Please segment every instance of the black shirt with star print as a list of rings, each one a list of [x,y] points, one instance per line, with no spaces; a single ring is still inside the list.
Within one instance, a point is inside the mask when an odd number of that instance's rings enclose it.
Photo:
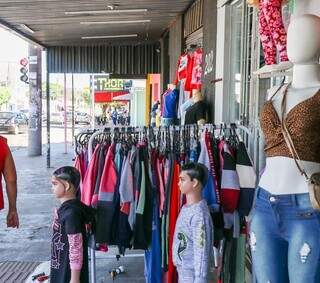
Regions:
[[[51,244],[51,264],[50,283],[69,283],[71,278],[71,273],[69,257],[69,248],[68,235],[82,233],[83,243],[83,260],[80,278],[81,283],[89,283],[88,266],[88,247],[85,227],[87,215],[87,208],[79,200],[75,199],[64,202],[56,212],[55,215],[53,225],[53,232]]]

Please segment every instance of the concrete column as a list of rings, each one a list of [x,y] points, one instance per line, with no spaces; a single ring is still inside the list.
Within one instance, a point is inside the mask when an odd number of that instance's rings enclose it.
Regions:
[[[160,40],[161,50],[161,81],[160,92],[163,93],[170,81],[169,75],[170,69],[169,50],[169,34],[167,34]]]
[[[42,154],[42,122],[41,118],[42,114],[42,106],[41,79],[42,75],[41,68],[42,67],[41,60],[41,55],[42,50],[38,47],[32,46],[34,45],[29,45],[29,106],[28,145],[28,156],[37,156]]]
[[[177,63],[180,56],[183,50],[184,45],[183,32],[183,16],[179,16],[176,20],[174,24],[170,27],[169,36],[169,59],[170,75],[169,80],[171,84],[174,81],[176,74]]]

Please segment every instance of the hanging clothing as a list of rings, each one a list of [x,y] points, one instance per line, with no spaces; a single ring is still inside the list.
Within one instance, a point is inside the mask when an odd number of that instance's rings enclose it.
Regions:
[[[184,54],[183,54],[179,57],[177,65],[176,77],[174,83],[176,85],[178,85],[179,81],[180,81],[187,78],[189,75],[188,73],[190,69],[191,64],[192,64],[191,60],[191,56],[187,53],[186,53]]]
[[[193,89],[201,90],[202,82],[202,66],[203,56],[203,52],[202,48],[198,48],[193,52],[192,61],[192,70],[190,86],[192,92]]]
[[[136,210],[136,218],[134,234],[133,245],[134,249],[140,249],[147,250],[150,244],[152,235],[152,202],[152,191],[148,167],[148,160],[145,149],[144,147],[140,146],[138,150],[140,151],[138,156],[141,170],[141,179],[140,188]]]
[[[252,162],[248,154],[244,143],[240,141],[237,148],[236,163],[236,170],[239,177],[240,193],[239,197],[239,201],[237,210],[241,216],[248,216],[253,204],[254,195],[255,191],[256,183],[256,176],[255,171],[253,167]]]
[[[0,210],[4,208],[3,187],[2,189],[2,178],[4,167],[5,161],[7,156],[9,152],[9,147],[8,149],[7,141],[4,137],[0,136]]]
[[[175,227],[176,223],[180,210],[181,205],[180,202],[181,197],[180,195],[179,184],[178,186],[179,180],[180,168],[179,164],[175,161],[174,163],[174,167],[172,184],[172,188],[170,204],[169,230],[168,245],[168,283],[177,283],[178,281],[177,272],[175,267],[173,264],[173,259],[172,248],[173,244]]]
[[[161,226],[161,237],[162,243],[161,241],[162,259],[162,267],[165,272],[169,271],[168,270],[169,254],[169,222],[171,201],[172,189],[174,169],[174,157],[171,153],[166,160],[164,166],[164,172],[165,188],[166,200],[164,209],[163,214],[161,220],[162,225]]]
[[[177,117],[177,108],[179,96],[179,92],[178,89],[172,89],[174,90],[169,89],[163,94],[162,99],[162,112],[161,110],[162,116],[163,118],[172,119],[178,118]]]
[[[116,145],[114,143],[109,147],[104,164],[103,172],[101,178],[97,207],[98,207],[97,219],[96,238],[97,243],[105,243],[109,244],[113,243],[114,237],[112,236],[113,232],[112,226],[115,220],[114,217],[115,212],[117,203],[116,204],[115,194],[117,182],[117,175],[116,166],[114,162],[115,150]]]
[[[229,146],[226,142],[223,145],[223,167],[221,185],[221,202],[223,209],[225,213],[233,213],[237,208],[240,191],[239,177],[236,171],[236,162]]]
[[[196,131],[196,127],[191,126],[187,131],[176,133],[181,130],[174,127],[174,143],[172,148],[168,143],[171,133],[162,131],[152,138],[152,131],[143,137],[143,142],[130,132],[128,140],[125,133],[118,136],[106,131],[104,138],[100,136],[96,146],[84,180],[89,186],[83,186],[84,198],[89,200],[89,204],[97,207],[96,242],[100,244],[117,245],[121,255],[128,248],[145,249],[145,276],[147,282],[154,282],[173,283],[178,282],[177,272],[173,262],[173,244],[177,218],[185,200],[178,187],[180,169],[181,165],[191,160],[205,164],[209,171],[208,182],[203,191],[207,204],[207,209],[211,214],[214,224],[215,241],[214,245],[219,248],[220,240],[224,238],[231,239],[240,235],[244,219],[242,209],[247,209],[251,205],[247,195],[254,191],[252,178],[252,167],[248,163],[248,156],[244,145],[229,136],[224,138],[225,132],[220,133],[221,138],[215,138],[215,132],[204,131],[200,141]],[[179,281],[187,280],[189,272],[184,272]],[[238,177],[238,188],[233,182]],[[177,137],[183,137],[182,141],[177,142]],[[163,144],[158,148],[154,148],[155,144]],[[131,145],[131,137],[135,139]],[[242,199],[242,188],[244,193]]]
[[[278,49],[281,62],[288,61],[287,50],[287,36],[285,28],[283,22],[282,17],[281,6],[282,0],[260,0],[259,13],[259,31],[266,65],[276,64],[276,54]]]
[[[85,204],[89,206],[91,206],[93,196],[95,187],[96,175],[97,177],[98,158],[100,146],[99,144],[94,150],[94,151],[84,178],[83,185],[83,190],[81,193],[81,201]]]
[[[185,79],[184,79],[180,81],[179,86],[179,92],[178,107],[177,118],[182,120],[183,119],[184,121],[184,112],[182,106],[189,98],[190,97],[189,92],[185,91]]]
[[[205,133],[203,133],[200,141],[201,147],[201,151],[198,160],[198,162],[206,166],[208,170],[208,179],[206,184],[203,184],[202,195],[202,197],[206,200],[207,204],[211,207],[213,211],[218,210],[218,205],[217,198],[215,192],[215,186],[211,170],[208,149],[205,142]]]
[[[94,191],[91,203],[91,206],[96,207],[97,205],[101,179],[104,167],[104,164],[106,153],[108,149],[109,145],[106,146],[102,145],[101,145],[99,149],[99,153],[97,153],[98,160],[97,161],[97,173],[95,182]]]
[[[151,247],[145,251],[145,277],[147,283],[162,283],[161,255],[160,232],[159,234],[160,229],[159,208],[158,201],[159,203],[159,193],[157,188],[159,188],[159,179],[156,171],[158,162],[157,159],[158,158],[156,152],[153,150],[151,153],[151,163],[152,185],[153,207],[152,232]]]

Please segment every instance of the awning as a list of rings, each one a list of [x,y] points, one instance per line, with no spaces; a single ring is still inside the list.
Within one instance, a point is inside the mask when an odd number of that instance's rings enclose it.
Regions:
[[[132,95],[131,93],[127,93],[127,94],[117,96],[112,98],[113,101],[130,101],[132,99]]]

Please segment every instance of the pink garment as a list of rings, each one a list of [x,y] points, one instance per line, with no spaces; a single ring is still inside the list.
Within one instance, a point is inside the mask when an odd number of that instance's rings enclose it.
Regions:
[[[98,200],[101,201],[113,201],[113,198],[117,181],[117,171],[114,159],[115,144],[112,144],[109,148],[107,153],[103,170],[101,178],[99,191]]]
[[[178,82],[182,80],[187,78],[188,74],[188,70],[191,63],[191,56],[187,53],[184,54],[179,57],[179,58],[177,66],[176,77],[174,84],[178,86]]]
[[[192,67],[191,80],[191,84],[190,86],[191,90],[196,89],[201,90],[202,82],[201,83],[202,75],[202,68],[203,54],[203,50],[200,48],[199,48],[194,51],[192,61]]]
[[[281,4],[283,0],[260,0],[259,13],[259,32],[264,54],[265,62],[268,65],[277,64],[276,58],[277,50],[279,51],[280,61],[288,61],[287,52],[287,36],[282,19]]]
[[[83,170],[83,153],[82,153],[78,155],[77,155],[74,163],[74,167],[79,171],[80,175],[80,183],[79,188],[80,186],[80,190],[82,193],[83,182],[84,176],[82,168]]]
[[[83,240],[81,232],[76,234],[68,234],[69,249],[69,253],[70,269],[73,270],[81,270],[83,263]]]
[[[161,218],[164,209],[165,201],[165,188],[163,176],[163,159],[157,158],[156,163],[156,171],[158,176],[159,184],[160,199],[159,206],[159,215]]]
[[[98,154],[100,146],[96,146],[96,147],[93,154],[86,173],[84,179],[82,187],[81,196],[81,202],[89,206],[91,206],[92,199],[94,191],[95,186],[95,182],[97,174],[98,168],[97,169],[98,164],[97,160],[98,158]]]

